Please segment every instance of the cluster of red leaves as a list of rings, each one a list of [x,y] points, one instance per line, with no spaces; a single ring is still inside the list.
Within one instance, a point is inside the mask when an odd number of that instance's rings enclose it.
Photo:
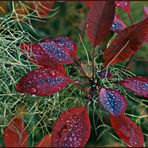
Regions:
[[[35,147],[81,147],[85,146],[89,138],[90,134],[90,122],[87,107],[76,107],[67,110],[63,112],[62,113],[56,122],[52,129],[52,130],[51,134],[45,135],[39,142]],[[28,145],[28,134],[25,123],[18,117],[17,116],[13,118],[5,129],[4,132],[4,141],[5,147],[27,147]]]
[[[86,1],[84,3],[90,8],[89,13],[88,11],[86,30],[89,39],[91,43],[95,48],[109,31],[110,29],[113,31],[118,33],[116,37],[108,48],[104,51],[104,67],[115,64],[116,63],[125,60],[129,58],[138,51],[142,44],[148,41],[148,18],[146,17],[141,21],[137,23],[127,27],[126,26],[119,16],[113,14],[115,13],[114,1],[109,1],[97,2],[93,0],[91,4]],[[110,88],[101,88],[98,99],[101,104],[110,114],[110,120],[113,128],[117,134],[127,145],[132,146],[143,146],[144,140],[143,135],[141,129],[126,116],[124,112],[127,106],[127,103],[124,97],[117,91]],[[148,78],[140,77],[134,77],[123,80],[120,84],[132,91],[141,96],[148,97]],[[115,3],[117,7],[130,14],[130,5],[129,1],[116,1]],[[105,77],[109,77],[105,73]],[[146,15],[146,9],[144,9],[145,13]]]
[[[94,48],[100,43],[109,31],[118,32],[116,37],[108,48],[104,52],[104,67],[111,65],[129,58],[138,51],[142,44],[148,41],[148,17],[146,17],[141,21],[132,25],[127,27],[120,18],[119,16],[115,15],[115,4],[130,15],[130,5],[129,1],[124,1],[120,2],[111,0],[112,1],[99,1],[101,2],[93,1],[89,2],[84,1],[89,7],[89,11],[87,16],[86,27],[86,31],[89,39]],[[72,80],[67,76],[63,66],[65,64],[73,64],[74,62],[73,58],[77,59],[77,48],[73,40],[67,37],[60,37],[52,38],[48,37],[43,39],[37,43],[21,43],[20,46],[21,50],[24,52],[26,57],[31,61],[38,65],[40,68],[36,70],[32,71],[27,74],[18,82],[17,86],[17,90],[24,93],[30,94],[34,94],[40,96],[47,96],[60,91],[62,89]],[[56,146],[64,146],[75,147],[84,146],[89,138],[90,132],[90,126],[89,117],[86,113],[86,108],[78,108],[70,109],[62,113],[58,120],[53,127],[51,135],[44,137],[38,145],[42,143],[46,144],[47,139],[51,139],[49,141],[49,145]],[[113,128],[117,134],[127,145],[132,146],[143,146],[144,141],[143,136],[141,129],[124,114],[127,106],[126,100],[121,93],[113,89],[109,88],[102,87],[99,92],[99,96],[98,100],[103,107],[110,113],[110,120]],[[131,78],[127,78],[120,82],[121,85],[139,95],[144,97],[148,97],[148,78],[140,77],[133,77]],[[104,70],[98,74],[104,77]],[[105,77],[111,77],[113,74],[107,75],[105,73]],[[70,136],[74,135],[74,137]],[[82,111],[84,114],[83,116]]]

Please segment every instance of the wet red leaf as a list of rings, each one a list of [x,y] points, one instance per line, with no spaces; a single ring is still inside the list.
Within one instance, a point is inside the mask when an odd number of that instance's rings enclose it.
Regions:
[[[53,41],[49,42],[43,42],[38,44],[41,46],[41,47],[44,53],[49,56],[50,60],[57,63],[62,64],[72,64],[73,62],[73,60],[69,53],[67,48],[65,46],[63,47],[59,45],[57,45],[59,44]]]
[[[126,28],[126,26],[124,22],[123,22],[119,16],[115,15],[114,20],[112,24],[111,30],[115,32],[118,32]]]
[[[125,115],[123,114],[119,116],[114,116],[110,115],[110,118],[111,124],[113,128],[117,134],[124,142],[126,144],[131,147],[143,147],[144,142],[144,138],[141,130],[132,120]]]
[[[32,9],[36,11],[37,14],[41,17],[47,16],[48,15],[50,10],[54,4],[55,2],[55,0],[49,0],[47,1],[36,1],[32,2]]]
[[[87,22],[86,31],[89,39],[92,45],[95,47],[99,44],[104,37],[109,31],[111,27],[114,18],[115,10],[115,5],[113,0],[109,0],[111,1],[93,1],[92,4],[91,8],[89,10],[87,17]]]
[[[122,10],[128,13],[129,15],[130,13],[130,1],[128,0],[116,0],[115,2],[116,6],[120,8]]]
[[[132,25],[121,31],[120,31],[112,43],[109,48],[106,49],[104,53],[105,65],[106,66],[112,65],[118,62],[123,61],[130,57],[134,54],[136,53],[143,43],[148,41],[148,18],[145,18],[145,19],[137,23]]]
[[[28,73],[20,79],[16,86],[17,90],[18,91],[24,93],[40,96],[48,96],[52,94],[56,93],[63,89],[70,81],[70,79],[64,74],[56,70],[52,70],[51,68],[45,68],[47,69],[42,69],[34,70]]]
[[[42,39],[41,38],[41,42],[52,42],[52,41],[56,43],[58,45],[66,50],[71,56],[72,57],[78,58],[76,57],[78,57],[77,54],[77,48],[76,43],[73,41],[74,40],[69,37],[63,36],[59,36],[54,38],[50,37],[46,37]]]
[[[90,135],[90,130],[91,130],[89,117],[87,107],[76,107],[67,110],[63,112],[62,113],[53,127],[52,132],[52,146],[55,147],[84,147],[88,140]]]
[[[145,16],[148,16],[148,6],[144,6],[143,8]]]
[[[28,143],[28,133],[26,129],[26,125],[25,124],[19,117],[15,116],[10,122],[6,128],[5,127],[4,134],[4,141],[5,147],[27,147]]]
[[[45,135],[35,147],[51,147],[51,134],[47,134],[49,135]]]
[[[105,109],[106,110],[110,113],[115,116],[122,114],[123,114],[127,106],[127,103],[125,99],[118,91],[108,88],[102,88],[99,93],[99,101],[101,104]]]
[[[119,83],[121,83],[121,85],[122,85],[126,88],[133,91],[134,92],[139,95],[144,97],[148,98],[148,78],[144,77],[137,76],[129,78],[127,79],[125,79]]]

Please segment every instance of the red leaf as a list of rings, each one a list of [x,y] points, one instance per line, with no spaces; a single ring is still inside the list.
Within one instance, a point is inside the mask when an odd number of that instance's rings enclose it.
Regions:
[[[115,15],[114,20],[112,24],[111,30],[115,32],[118,32],[126,28],[126,26],[124,22],[123,22],[119,16]]]
[[[137,94],[144,97],[148,98],[148,78],[144,77],[137,76],[130,78],[124,80],[120,82],[124,87],[130,90],[131,90]]]
[[[118,91],[108,88],[103,88],[100,90],[99,97],[99,101],[104,108],[113,115],[116,116],[120,114],[124,113],[125,110],[127,106],[127,103],[125,99]]]
[[[148,16],[148,6],[144,6],[143,8],[145,16]]]
[[[56,42],[52,41],[50,42],[45,42],[39,43],[39,44],[43,50],[45,54],[47,54],[50,58],[52,60],[57,63],[62,64],[69,64],[73,63],[73,61],[70,55],[67,51],[68,49],[65,48],[67,47],[62,47],[57,44]]]
[[[62,113],[53,127],[52,132],[52,137],[51,139],[53,148],[54,147],[84,147],[88,140],[90,135],[90,130],[91,130],[89,117],[87,109],[87,107],[76,107],[67,110],[63,112]]]
[[[70,79],[64,74],[56,70],[53,70],[49,68],[45,69],[42,69],[34,70],[28,73],[24,76],[21,79],[16,85],[17,91],[24,93],[40,96],[47,96],[58,92],[64,88],[70,81]]]
[[[54,4],[56,2],[54,0],[51,0],[47,1],[41,1],[35,2],[37,1],[33,2],[32,7],[32,9],[36,11],[39,16],[42,17],[47,16],[50,10]]]
[[[28,143],[28,132],[27,132],[25,123],[21,122],[23,121],[18,117],[16,115],[10,122],[6,128],[5,127],[4,134],[4,141],[5,147],[27,147]]]
[[[51,147],[51,134],[47,134],[49,135],[45,135],[35,147]]]
[[[130,1],[128,0],[129,1],[125,0],[121,1],[123,0],[118,0],[116,1],[115,2],[116,6],[118,7],[129,14],[130,14]]]
[[[119,116],[114,116],[110,115],[110,118],[111,124],[113,128],[117,134],[128,146],[133,147],[143,147],[144,142],[144,138],[141,130],[132,120],[123,114]]]
[[[145,19],[138,23],[134,24],[119,32],[117,36],[112,43],[109,48],[105,50],[104,56],[105,60],[105,66],[113,65],[114,64],[121,61],[125,60],[130,57],[138,51],[138,50],[144,42],[148,41],[148,18],[145,18]]]
[[[24,52],[26,57],[31,61],[37,64],[38,65],[45,67],[50,67],[57,68],[59,65],[59,63],[54,62],[50,59],[48,55],[44,53],[44,52],[40,45],[36,43],[20,43],[20,47],[21,51],[23,51]]]
[[[71,38],[62,36],[58,36],[60,37],[56,37],[53,41],[55,41],[59,46],[65,48],[63,49],[67,49],[67,52],[69,52],[71,56],[75,57],[76,59],[77,57],[77,48],[75,43]]]
[[[69,37],[63,36],[59,36],[55,38],[48,37],[41,39],[41,42],[52,42],[52,41],[56,43],[58,45],[66,50],[71,56],[72,57],[78,58],[77,57],[77,48],[76,43]]]
[[[86,31],[89,39],[92,45],[95,47],[100,43],[103,38],[109,31],[111,27],[114,17],[115,12],[115,8],[114,1],[112,0],[108,0],[110,1],[93,1],[92,4],[91,8],[89,10],[87,18],[87,26]]]

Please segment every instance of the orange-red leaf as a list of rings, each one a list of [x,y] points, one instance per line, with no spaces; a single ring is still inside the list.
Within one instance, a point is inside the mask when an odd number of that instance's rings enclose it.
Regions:
[[[48,0],[44,1],[34,1],[32,5],[32,9],[36,11],[39,16],[42,17],[47,16],[55,1],[56,0]]]
[[[133,147],[143,147],[144,142],[144,138],[141,130],[132,120],[125,115],[123,114],[118,116],[114,116],[110,114],[110,118],[111,124],[113,128],[117,134],[128,146]]]
[[[53,148],[54,147],[84,147],[88,140],[90,135],[90,130],[91,130],[89,117],[87,109],[87,107],[76,107],[67,110],[63,112],[62,113],[53,127],[52,132],[52,137],[51,139]]]
[[[5,147],[27,147],[28,143],[28,132],[27,132],[25,123],[21,122],[23,121],[18,117],[16,115],[10,122],[6,128],[5,127],[4,134],[4,141]]]
[[[87,18],[87,22],[86,31],[89,39],[92,45],[95,47],[100,43],[103,38],[108,32],[110,29],[114,18],[115,10],[115,5],[113,0],[108,0],[110,1],[93,1],[90,9],[89,10]]]
[[[128,0],[116,0],[115,3],[117,7],[118,7],[129,14],[130,14],[130,1]]]
[[[51,134],[47,134],[49,135],[45,135],[36,146],[37,147],[51,147]]]
[[[106,49],[104,55],[105,62],[105,66],[113,65],[114,64],[121,61],[125,60],[130,57],[134,54],[136,53],[143,43],[148,41],[148,17],[146,18],[140,22],[132,25],[123,30],[119,32],[117,36],[112,43],[109,48]]]

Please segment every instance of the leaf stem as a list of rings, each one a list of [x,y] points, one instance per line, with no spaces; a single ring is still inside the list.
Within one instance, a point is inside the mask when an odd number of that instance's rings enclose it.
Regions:
[[[70,82],[79,89],[87,95],[89,95],[89,92],[82,88],[82,87],[75,83],[76,82],[71,79],[70,80],[70,81]]]

